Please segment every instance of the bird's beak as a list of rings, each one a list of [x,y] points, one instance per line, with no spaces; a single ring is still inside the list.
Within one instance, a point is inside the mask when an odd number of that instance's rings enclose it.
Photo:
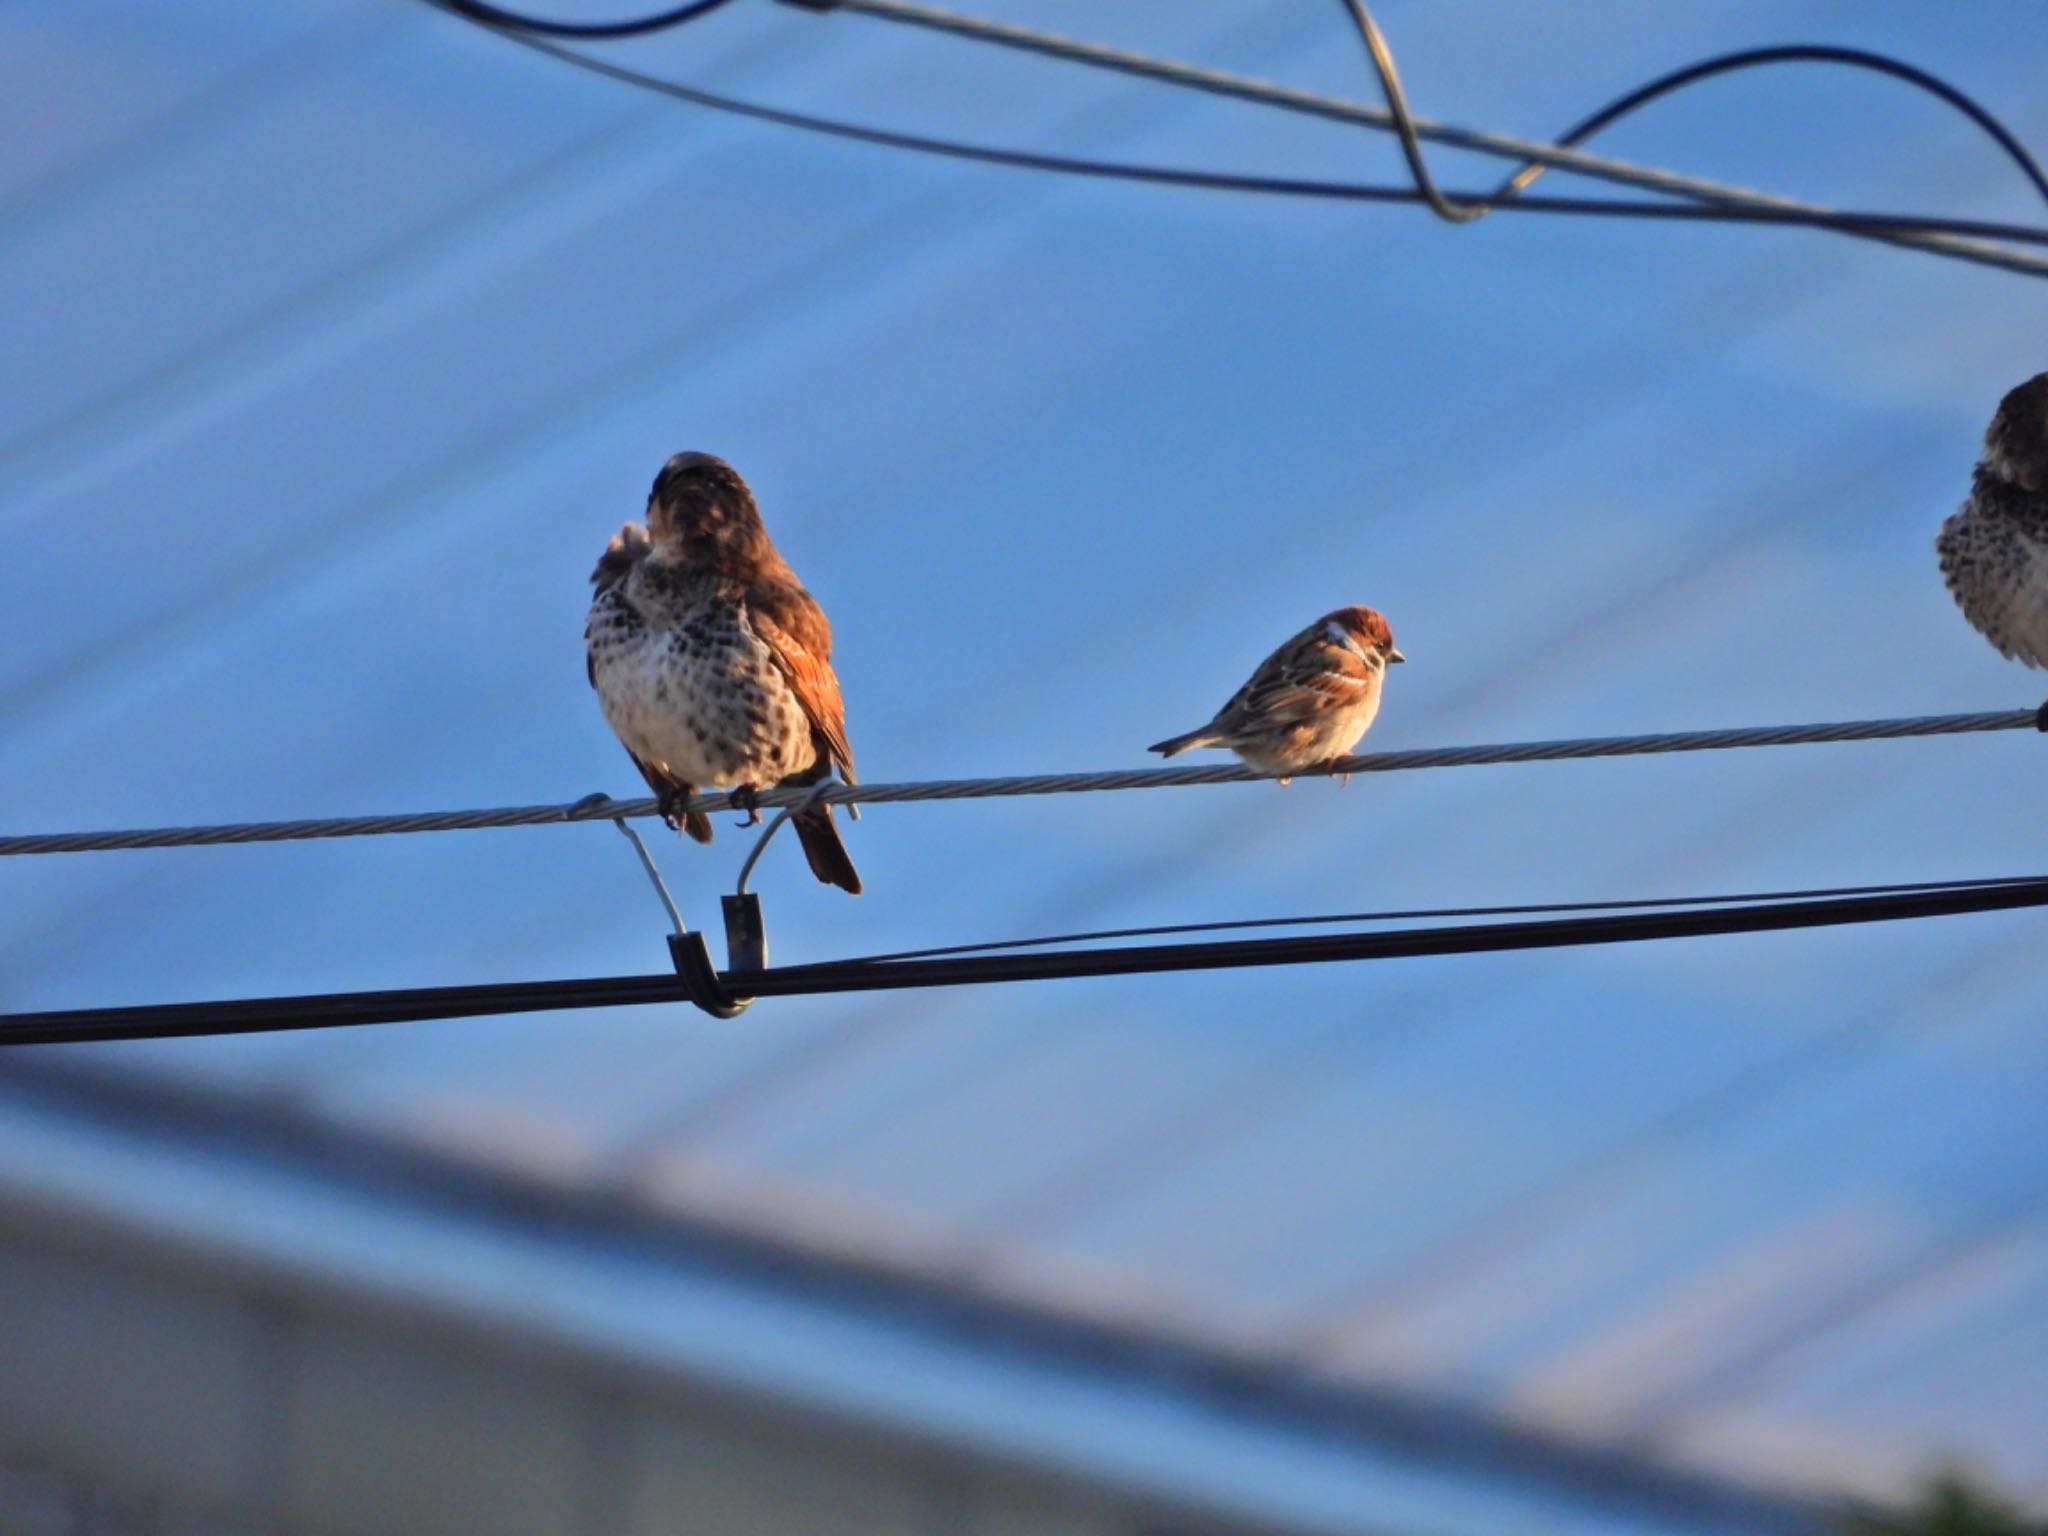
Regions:
[[[1387,654],[1387,659],[1389,662],[1396,663],[1404,662],[1406,659],[1402,652],[1397,649],[1390,649]]]

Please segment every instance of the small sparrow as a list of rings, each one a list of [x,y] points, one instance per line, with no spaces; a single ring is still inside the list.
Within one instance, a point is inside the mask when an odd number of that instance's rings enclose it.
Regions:
[[[1990,423],[1968,496],[1943,524],[1934,542],[1946,584],[1969,622],[2004,655],[2034,667],[2048,667],[2048,373],[2042,373],[2006,393]],[[2048,732],[2048,704],[2044,704],[2035,723]]]
[[[1378,711],[1386,664],[1405,661],[1383,616],[1371,607],[1349,606],[1332,611],[1288,640],[1267,658],[1207,725],[1149,747],[1167,758],[1194,747],[1227,747],[1258,773],[1286,775],[1322,766],[1346,755],[1372,723]]]
[[[830,660],[831,635],[827,618],[770,541],[749,487],[730,465],[706,453],[680,453],[669,459],[653,483],[643,527],[629,522],[611,539],[591,578],[595,591],[585,627],[588,674],[607,720],[659,799],[666,823],[704,843],[713,837],[708,816],[682,808],[699,787],[729,788],[757,822],[751,799],[765,786],[809,786],[838,771],[849,784],[855,780],[840,691]],[[791,817],[814,875],[855,895],[863,889],[826,804]]]

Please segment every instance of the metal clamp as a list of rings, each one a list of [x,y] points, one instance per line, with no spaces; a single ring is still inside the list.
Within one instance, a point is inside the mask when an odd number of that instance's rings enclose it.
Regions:
[[[643,840],[623,817],[612,817],[615,826],[630,841],[673,927],[667,941],[675,970],[684,983],[687,997],[698,1007],[717,1018],[730,1019],[742,1013],[753,999],[736,997],[728,991],[712,963],[702,935],[687,928]],[[743,893],[723,898],[728,936],[729,965],[732,970],[765,968],[766,947],[758,898]],[[610,803],[610,796],[597,792],[570,807],[572,814],[588,811]]]
[[[767,965],[767,942],[759,897],[752,893],[741,892],[722,896],[721,903],[727,939],[728,971],[763,970]]]
[[[684,984],[686,996],[703,1011],[719,1019],[732,1019],[744,1012],[754,999],[736,997],[727,990],[711,960],[702,933],[691,931],[669,935],[668,943],[675,969]]]

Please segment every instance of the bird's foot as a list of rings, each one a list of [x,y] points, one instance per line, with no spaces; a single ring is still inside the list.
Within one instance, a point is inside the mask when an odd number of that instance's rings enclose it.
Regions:
[[[2048,701],[2044,703],[2036,714],[2035,721],[2037,729],[2043,732],[2048,732]]]
[[[733,787],[729,793],[729,800],[732,807],[747,813],[748,819],[740,825],[744,828],[759,824],[761,820],[759,805],[760,786],[748,784]]]
[[[686,805],[691,792],[664,789],[657,796],[657,811],[666,826],[673,831],[680,831],[683,825]]]

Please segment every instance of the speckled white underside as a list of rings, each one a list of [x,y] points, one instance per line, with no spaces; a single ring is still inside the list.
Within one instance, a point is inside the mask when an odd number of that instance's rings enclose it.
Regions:
[[[2003,654],[2035,667],[2048,667],[2048,546],[2010,518],[1987,516],[1969,499],[1944,522],[1935,542],[1945,581],[1968,620]]]
[[[657,627],[633,621],[608,605],[626,602],[620,594],[606,593],[593,606],[590,625],[593,678],[606,721],[636,758],[698,788],[773,784],[810,766],[816,754],[805,717],[784,675],[741,612],[683,615],[687,625]]]

